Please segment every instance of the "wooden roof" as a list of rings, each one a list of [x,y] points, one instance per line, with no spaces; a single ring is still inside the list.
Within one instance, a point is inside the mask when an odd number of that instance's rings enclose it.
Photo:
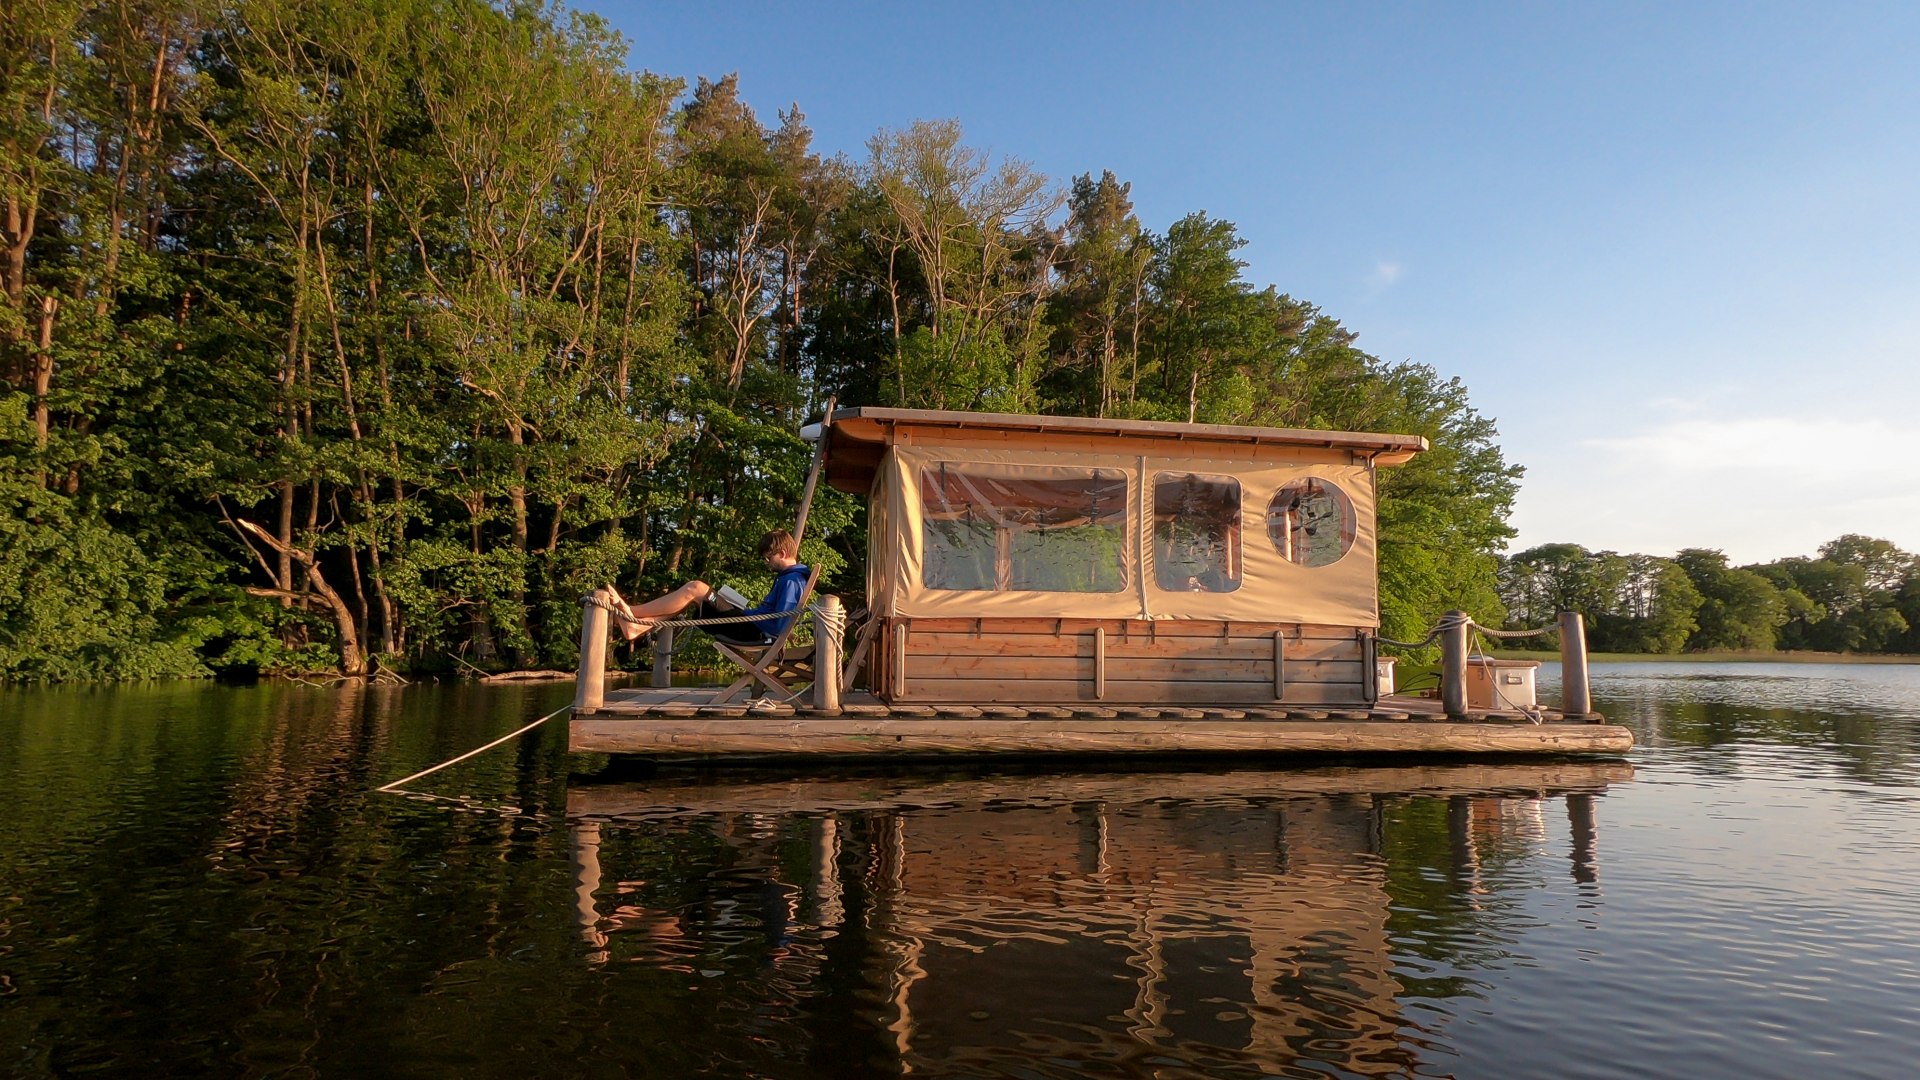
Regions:
[[[874,468],[899,429],[933,430],[950,429],[1160,440],[1191,444],[1196,457],[1204,454],[1204,444],[1258,444],[1343,449],[1369,457],[1378,465],[1399,465],[1429,447],[1426,438],[1412,435],[1093,418],[868,407],[836,410],[829,433],[826,480],[838,489],[864,495],[869,489]]]

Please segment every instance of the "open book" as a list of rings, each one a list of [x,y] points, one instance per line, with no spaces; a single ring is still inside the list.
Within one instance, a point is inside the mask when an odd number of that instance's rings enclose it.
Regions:
[[[717,600],[739,611],[745,611],[752,606],[751,602],[742,594],[729,585],[721,585],[713,594]]]

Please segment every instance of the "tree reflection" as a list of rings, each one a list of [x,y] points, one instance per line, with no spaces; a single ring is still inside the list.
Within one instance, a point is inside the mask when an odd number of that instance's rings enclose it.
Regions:
[[[1624,764],[1165,774],[883,777],[854,781],[789,780],[576,788],[570,798],[577,862],[605,868],[579,923],[589,966],[699,972],[732,980],[743,1011],[770,1011],[804,1039],[765,1051],[784,1061],[814,1060],[822,1038],[845,1044],[849,1021],[868,1034],[858,1058],[876,1072],[1066,1074],[1098,1066],[1128,1075],[1174,1059],[1208,1073],[1412,1075],[1438,1038],[1408,1006],[1478,993],[1476,973],[1511,961],[1523,926],[1513,874],[1549,872],[1549,849],[1565,850],[1572,889],[1590,889],[1598,878],[1591,793],[1632,776]],[[706,864],[672,866],[658,860],[663,849],[708,852]]]

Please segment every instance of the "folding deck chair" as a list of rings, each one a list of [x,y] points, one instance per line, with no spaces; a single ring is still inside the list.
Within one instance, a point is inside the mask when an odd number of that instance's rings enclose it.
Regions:
[[[710,641],[723,656],[741,666],[746,673],[721,690],[712,700],[715,704],[727,703],[742,695],[757,683],[762,684],[773,699],[784,702],[795,698],[813,677],[814,645],[788,646],[787,641],[804,618],[820,574],[818,565],[812,568],[796,607],[787,620],[787,625],[764,646],[737,644],[709,634]]]

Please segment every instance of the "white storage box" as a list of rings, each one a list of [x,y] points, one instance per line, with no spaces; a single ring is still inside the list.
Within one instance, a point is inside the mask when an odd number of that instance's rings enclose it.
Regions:
[[[1473,655],[1467,659],[1465,678],[1466,698],[1468,709],[1505,711],[1536,708],[1536,676],[1540,662],[1528,660],[1506,660]]]

